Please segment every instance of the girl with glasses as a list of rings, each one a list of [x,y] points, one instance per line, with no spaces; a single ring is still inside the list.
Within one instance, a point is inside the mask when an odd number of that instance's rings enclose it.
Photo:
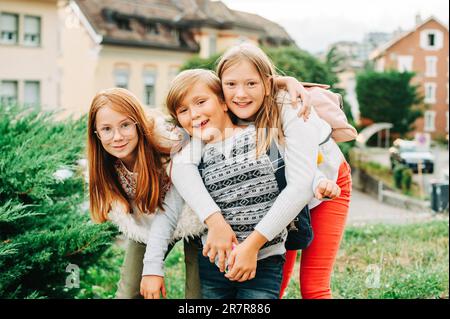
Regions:
[[[96,222],[101,223],[109,220],[118,226],[119,230],[127,236],[128,241],[124,263],[121,273],[121,277],[116,294],[116,298],[140,298],[140,282],[143,271],[143,260],[149,230],[155,214],[164,211],[177,211],[187,215],[191,214],[189,226],[180,224],[178,232],[186,238],[203,230],[203,226],[189,209],[183,209],[183,201],[171,183],[166,171],[166,167],[171,149],[178,141],[171,141],[168,137],[170,133],[163,122],[161,130],[155,118],[147,118],[139,101],[131,92],[120,88],[113,88],[98,93],[94,98],[90,108],[88,122],[88,141],[89,189],[91,218]],[[199,298],[199,288],[196,250],[192,242],[185,244],[185,252],[187,269],[186,284],[186,298]]]

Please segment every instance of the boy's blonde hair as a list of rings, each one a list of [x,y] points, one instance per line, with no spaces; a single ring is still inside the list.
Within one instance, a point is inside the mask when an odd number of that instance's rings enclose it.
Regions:
[[[176,76],[173,80],[168,94],[166,100],[166,105],[170,114],[179,125],[177,118],[176,111],[192,86],[201,81],[206,84],[211,91],[222,101],[224,101],[224,99],[220,80],[213,71],[201,69],[184,70]]]
[[[276,100],[277,88],[273,81],[276,72],[273,64],[267,55],[258,47],[249,43],[243,43],[229,49],[223,54],[218,63],[216,70],[217,75],[222,79],[223,73],[231,67],[243,61],[247,61],[254,65],[262,80],[266,91],[263,103],[255,115],[255,126],[257,130],[257,154],[259,155],[266,152],[270,146],[273,139],[277,138],[280,143],[283,143],[283,135],[281,121],[281,115]]]

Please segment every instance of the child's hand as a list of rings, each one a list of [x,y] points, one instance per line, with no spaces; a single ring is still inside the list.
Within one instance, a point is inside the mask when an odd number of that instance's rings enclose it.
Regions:
[[[146,299],[160,299],[160,293],[162,293],[163,298],[166,298],[166,291],[163,277],[155,275],[147,275],[142,277],[141,281],[140,292],[142,296]]]
[[[229,257],[232,250],[233,244],[238,244],[238,241],[234,232],[229,224],[224,220],[223,216],[219,213],[215,213],[205,221],[208,227],[208,233],[206,243],[203,249],[203,256],[208,256],[211,263],[215,263],[216,255],[218,255],[218,265],[221,272],[225,272],[225,260]]]
[[[316,189],[315,193],[315,197],[320,200],[325,199],[332,199],[336,198],[340,196],[341,189],[340,188],[337,184],[330,180],[325,179],[325,180],[320,181]]]
[[[244,242],[236,246],[232,251],[228,260],[228,273],[224,276],[231,281],[235,281],[242,282],[253,279],[256,275],[257,261],[257,257],[258,251],[253,248],[244,241]]]
[[[278,87],[282,87],[286,89],[290,95],[292,107],[295,108],[299,107],[300,109],[297,117],[302,117],[305,121],[308,119],[311,112],[310,97],[309,93],[304,87],[297,79],[293,77],[283,76],[279,76],[275,78],[275,82]],[[300,102],[297,101],[300,100]]]

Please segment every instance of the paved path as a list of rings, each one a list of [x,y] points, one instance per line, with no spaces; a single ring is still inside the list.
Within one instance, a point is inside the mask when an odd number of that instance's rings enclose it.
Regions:
[[[449,218],[448,214],[436,214],[428,212],[415,212],[381,203],[374,198],[357,190],[353,189],[352,197],[349,214],[347,222],[348,225],[361,226],[368,224],[380,223],[389,224],[403,224],[427,221],[439,219],[448,220]]]

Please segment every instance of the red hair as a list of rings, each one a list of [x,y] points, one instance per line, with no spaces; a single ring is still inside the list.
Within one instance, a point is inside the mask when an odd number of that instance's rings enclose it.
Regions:
[[[164,188],[168,186],[169,180],[164,167],[165,161],[170,153],[170,149],[159,145],[152,134],[155,124],[152,119],[147,119],[142,106],[137,98],[129,90],[118,88],[113,88],[97,93],[91,104],[88,121],[88,139],[87,148],[89,168],[89,189],[91,218],[96,222],[101,223],[106,221],[113,201],[117,201],[125,205],[129,214],[132,209],[120,184],[114,165],[117,158],[106,152],[95,133],[96,116],[100,108],[107,107],[125,115],[137,123],[137,132],[138,136],[137,153],[135,168],[137,175],[136,192],[134,200],[138,209],[144,213],[154,213],[157,208],[162,208],[164,197]]]

